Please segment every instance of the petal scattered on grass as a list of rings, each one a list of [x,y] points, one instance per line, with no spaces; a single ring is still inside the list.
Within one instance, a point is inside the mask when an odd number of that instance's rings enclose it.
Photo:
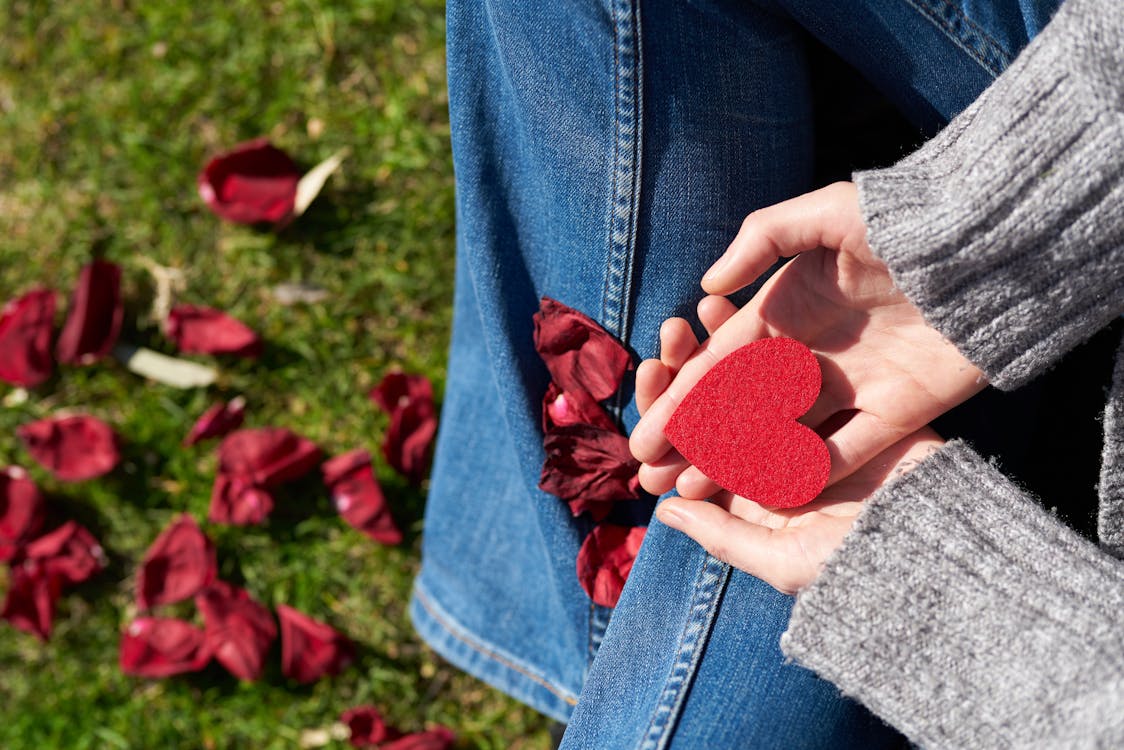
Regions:
[[[207,439],[224,436],[241,426],[245,418],[245,399],[239,396],[226,403],[215,404],[204,412],[195,423],[183,441],[183,446],[187,447]]]
[[[253,681],[259,678],[263,669],[265,656],[277,634],[276,626],[268,609],[254,599],[243,589],[222,581],[217,581],[195,597],[195,601],[204,618],[207,650],[232,674],[242,680]]]
[[[374,474],[370,454],[363,449],[356,449],[325,462],[321,468],[325,483],[329,490],[336,509],[347,523],[376,541],[388,545],[398,545],[402,540],[402,535],[391,514],[384,495]]]
[[[456,738],[455,734],[449,729],[443,726],[439,726],[432,729],[421,732],[409,734],[381,745],[379,750],[446,750],[452,746]]]
[[[15,385],[29,388],[39,385],[49,377],[54,368],[54,359],[50,349],[56,302],[56,292],[45,289],[35,289],[8,303],[0,312],[0,380]]]
[[[120,460],[117,436],[109,426],[97,418],[85,415],[45,419],[21,426],[17,432],[31,456],[59,479],[65,481],[80,481],[101,476],[112,470]]]
[[[44,502],[40,492],[25,470],[14,466],[0,470],[0,562],[11,560],[17,553],[41,528],[44,520]]]
[[[432,383],[423,375],[409,375],[399,372],[391,372],[384,377],[381,383],[370,391],[370,398],[391,416],[383,445],[384,456],[389,464],[416,485],[425,477],[433,439],[437,429],[437,417],[433,397]]]
[[[32,634],[45,641],[49,638],[52,628],[56,602],[61,592],[62,583],[57,577],[50,575],[42,565],[35,561],[29,560],[12,568],[10,576],[8,591],[2,608],[0,608],[0,619],[6,620],[16,628]]]
[[[195,595],[213,582],[217,575],[217,562],[215,548],[190,515],[182,514],[163,530],[146,552],[137,577],[136,602],[141,611],[160,605],[182,601]]]
[[[597,605],[615,608],[648,528],[639,526],[632,527],[604,524],[595,527],[582,544],[577,557],[577,573],[579,581],[587,594]]]
[[[262,342],[257,333],[240,321],[226,313],[210,307],[182,304],[171,308],[166,323],[166,333],[176,344],[180,351],[187,353],[220,354],[251,358],[259,356],[262,350]]]
[[[352,746],[358,748],[367,748],[372,747],[385,740],[388,736],[388,731],[384,719],[376,707],[365,705],[349,709],[341,715],[340,721],[350,729],[349,741]]]
[[[123,673],[137,676],[157,678],[198,671],[204,668],[210,659],[203,630],[187,622],[178,619],[142,617],[131,622],[120,640],[119,663]]]
[[[86,528],[74,521],[68,522],[28,544],[25,550],[26,559],[37,562],[47,574],[56,579],[64,586],[79,584],[87,580],[105,567],[107,559],[104,551],[96,539]]]
[[[354,646],[346,637],[327,624],[316,620],[293,608],[281,604],[276,607],[280,628],[282,651],[282,671],[288,677],[302,683],[311,683],[325,676],[337,674],[354,661]]]
[[[310,441],[285,428],[268,427],[237,430],[225,437],[219,447],[219,459],[220,473],[264,487],[271,487],[302,477],[318,465],[322,457],[319,448]]]
[[[631,357],[626,349],[595,321],[582,313],[548,297],[542,297],[540,311],[534,315],[534,342],[554,381],[561,390],[568,393],[585,390],[598,402],[614,394],[620,386],[625,372],[631,367]]]
[[[240,144],[210,160],[198,177],[198,187],[200,195],[211,210],[223,219],[241,224],[270,223],[277,224],[289,218],[293,211],[298,185],[301,175],[297,166],[287,154],[262,138]]]
[[[215,479],[208,516],[209,522],[233,525],[254,525],[262,523],[270,514],[274,506],[274,499],[269,491],[246,480],[219,473]]]
[[[67,318],[56,344],[56,353],[59,361],[65,364],[89,364],[107,355],[117,341],[123,318],[123,303],[121,295],[121,269],[116,264],[101,260],[95,260],[83,268],[72,296]]]

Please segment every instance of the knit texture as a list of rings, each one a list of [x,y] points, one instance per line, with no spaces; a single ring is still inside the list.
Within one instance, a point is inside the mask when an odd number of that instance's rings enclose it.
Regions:
[[[1098,536],[1102,549],[1124,560],[1124,343],[1118,351],[1110,395],[1104,415],[1104,439],[1099,487]]]
[[[855,174],[870,247],[886,262],[897,285],[926,317],[1000,388],[1009,389],[1025,383],[1124,310],[1124,11],[1119,0],[1068,0],[1050,24],[978,100],[924,147],[891,168]]]
[[[923,747],[951,748],[1046,747],[1124,747],[1124,563],[1105,554],[1055,519],[963,443],[953,441],[877,493],[817,580],[800,594],[781,644],[785,653],[839,686]]]

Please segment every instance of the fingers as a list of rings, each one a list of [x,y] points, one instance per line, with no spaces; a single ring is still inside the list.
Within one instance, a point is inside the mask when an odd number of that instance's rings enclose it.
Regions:
[[[720,486],[704,475],[701,470],[691,464],[683,469],[675,480],[675,486],[679,495],[685,498],[698,500],[710,498],[721,490]]]
[[[659,461],[641,464],[638,474],[638,478],[641,485],[647,492],[659,496],[671,490],[675,485],[678,477],[690,465],[673,447]]]
[[[650,359],[642,362],[637,368],[635,392],[637,408],[641,416],[645,414],[651,405],[671,382],[673,375],[667,366],[659,360]]]
[[[838,183],[751,213],[723,256],[705,274],[702,285],[709,294],[724,295],[729,294],[753,282],[779,258],[788,257],[822,246],[836,249],[858,232],[865,232],[858,206],[857,191],[852,183]]]
[[[738,307],[725,297],[714,295],[705,296],[698,304],[697,313],[700,321],[709,335],[713,335],[719,327],[729,320],[737,312]]]
[[[825,439],[831,459],[831,471],[828,483],[830,485],[850,475],[909,434],[911,430],[887,422],[877,415],[870,412],[858,411],[836,431]]]
[[[661,349],[660,358],[664,365],[669,368],[673,375],[678,371],[698,347],[699,343],[692,330],[689,323],[683,318],[670,318],[661,325],[660,333]]]

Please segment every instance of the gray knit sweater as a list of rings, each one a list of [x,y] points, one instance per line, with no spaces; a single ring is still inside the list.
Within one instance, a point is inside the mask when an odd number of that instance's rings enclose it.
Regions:
[[[951,443],[876,494],[817,580],[800,594],[781,644],[787,654],[826,677],[924,747],[1124,747],[1124,417],[1124,354],[1122,347],[1106,412],[1100,499],[1100,547],[1080,538],[962,442]],[[981,97],[930,143],[894,167],[856,175],[871,248],[886,261],[896,282],[932,323],[1001,388],[1012,388],[1033,378],[1124,311],[1124,0],[1068,0],[1047,28]]]

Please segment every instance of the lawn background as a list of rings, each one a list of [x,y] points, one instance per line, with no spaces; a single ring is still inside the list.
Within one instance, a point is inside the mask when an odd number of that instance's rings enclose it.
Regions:
[[[365,393],[392,366],[428,375],[442,391],[450,320],[454,247],[453,192],[445,87],[443,3],[434,1],[354,0],[333,3],[184,0],[43,3],[0,1],[0,304],[39,283],[58,289],[63,308],[81,265],[97,254],[124,266],[127,307],[123,340],[173,354],[151,314],[152,282],[142,259],[184,270],[188,285],[180,300],[223,308],[259,329],[269,344],[258,362],[199,358],[222,368],[221,382],[208,390],[182,391],[144,381],[110,360],[89,368],[65,368],[23,402],[0,383],[0,463],[28,466],[59,518],[76,518],[91,529],[111,555],[108,571],[63,595],[48,644],[0,623],[0,748],[298,748],[302,731],[328,726],[349,706],[374,702],[392,724],[411,732],[439,722],[453,728],[465,748],[541,748],[549,746],[545,719],[444,664],[416,639],[405,612],[411,581],[417,569],[424,491],[411,488],[382,463],[378,448],[386,423]],[[179,512],[205,519],[215,467],[213,443],[183,450],[179,440],[210,403],[240,394],[249,401],[247,426],[287,426],[318,442],[329,455],[362,446],[376,454],[377,472],[408,539],[400,548],[382,548],[340,521],[315,477],[283,491],[272,519],[262,527],[203,526],[217,544],[222,577],[238,582],[266,605],[289,604],[344,631],[361,646],[358,663],[342,675],[305,688],[288,683],[280,673],[277,643],[262,681],[243,685],[214,665],[201,674],[154,681],[125,677],[116,665],[119,634],[133,616],[133,580],[137,563],[158,532]],[[306,215],[278,234],[222,224],[196,195],[195,176],[210,154],[264,134],[307,169],[345,146],[351,154]],[[85,411],[110,421],[124,438],[124,463],[100,481],[62,485],[34,465],[13,435],[17,425],[66,409]],[[310,282],[330,292],[323,303],[282,307],[270,291],[281,282]],[[194,616],[189,605],[166,613]]]

